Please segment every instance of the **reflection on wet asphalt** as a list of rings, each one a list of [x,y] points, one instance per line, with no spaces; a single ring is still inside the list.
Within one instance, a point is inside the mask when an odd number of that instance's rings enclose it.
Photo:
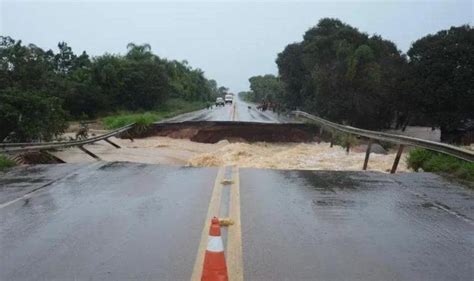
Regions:
[[[166,120],[166,122],[202,121],[234,121],[251,122],[274,123],[283,123],[291,121],[287,116],[279,115],[269,110],[264,112],[256,109],[256,105],[248,103],[242,100],[238,96],[234,96],[236,109],[235,120],[231,120],[233,119],[232,109],[233,105],[228,104],[224,106],[216,107],[214,105],[212,109],[206,109],[191,113],[185,114],[172,118]]]
[[[51,169],[51,165],[43,165],[23,166],[12,168],[9,174],[1,176],[0,187],[0,205],[4,204],[24,195],[52,184],[56,180],[65,177],[77,171],[82,168],[89,166],[90,164],[85,163],[82,164],[56,165],[54,169]]]
[[[474,192],[427,173],[391,175],[377,172],[289,171],[240,169],[240,187],[244,266],[244,277],[248,280],[470,280],[474,273],[472,258],[474,254]],[[184,168],[121,162],[97,162],[92,164],[69,164],[17,167],[0,176],[0,194],[3,200],[0,209],[0,280],[189,280],[216,175],[216,169]]]
[[[409,177],[372,172],[283,171],[242,169],[240,173],[241,180],[242,223],[244,263],[244,277],[249,280],[470,280],[474,274],[472,259],[474,255],[474,227],[467,213],[462,214],[466,220],[456,214],[432,206],[430,202],[443,202],[443,194],[448,193],[448,202],[465,197],[464,208],[474,210],[473,193],[460,187],[447,185],[443,180],[430,174],[417,174],[419,179],[416,184]],[[431,190],[430,195],[418,196],[427,190]],[[441,189],[436,195],[432,189]],[[423,179],[432,179],[424,184]],[[417,189],[415,193],[407,187]]]
[[[65,164],[40,167],[41,179],[53,182],[30,196],[0,209],[0,280],[185,280],[190,278],[195,256],[200,238],[200,231],[207,209],[210,194],[216,174],[216,169],[176,168],[152,165],[125,163],[103,163],[93,164],[77,173],[78,165]],[[17,170],[7,174],[8,181],[0,180],[0,192],[7,195],[12,185],[12,178],[25,179],[30,173]]]

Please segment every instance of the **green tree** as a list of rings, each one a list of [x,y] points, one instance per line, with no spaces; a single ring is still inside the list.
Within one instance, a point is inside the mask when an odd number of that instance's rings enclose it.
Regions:
[[[303,63],[302,43],[295,43],[287,46],[283,52],[278,54],[276,61],[279,69],[279,73],[285,89],[283,93],[282,100],[288,108],[294,109],[303,105],[305,100],[303,89],[303,85],[307,78],[305,78],[306,73]]]
[[[229,89],[229,88],[222,86],[221,85],[218,89],[218,95],[222,97],[228,93]]]
[[[11,88],[0,92],[0,141],[8,140],[9,141],[46,141],[50,140],[64,132],[67,126],[65,119],[65,113],[61,107],[61,101],[57,98],[42,92],[36,92],[19,90]]]
[[[210,91],[210,99],[213,100],[214,100],[219,96],[218,85],[216,81],[212,79],[211,79],[206,83],[208,83],[208,87]]]
[[[474,29],[467,25],[457,27],[452,27],[448,30],[443,30],[433,35],[428,35],[414,42],[408,53],[410,60],[413,90],[418,94],[412,100],[424,116],[426,121],[432,126],[439,126],[441,130],[441,139],[446,140],[446,134],[459,126],[464,122],[474,119]]]
[[[390,126],[394,116],[394,106],[388,106],[395,101],[397,87],[401,79],[400,75],[391,76],[400,70],[406,64],[406,60],[392,42],[383,39],[379,36],[370,36],[336,19],[325,18],[319,21],[318,25],[310,29],[304,34],[302,43],[289,44],[276,60],[285,90],[282,94],[282,101],[291,108],[300,108],[320,115],[331,120],[365,128],[377,129]]]
[[[14,87],[26,90],[45,90],[54,91],[56,80],[54,70],[54,55],[51,50],[45,51],[32,44],[26,46],[22,45],[22,41],[16,41],[9,37],[0,37],[0,81],[3,81],[0,85],[0,90],[5,88]]]
[[[51,50],[46,51],[32,44],[26,46],[10,37],[0,35],[0,110],[0,136],[2,140],[6,138],[11,141],[44,140],[50,139],[61,133],[64,128],[66,117],[76,119],[86,115],[90,118],[106,113],[121,110],[154,110],[165,104],[169,98],[184,99],[190,101],[206,101],[214,97],[219,90],[216,82],[207,79],[201,69],[194,69],[185,61],[180,62],[163,59],[152,53],[150,44],[137,45],[133,43],[128,44],[126,56],[105,54],[91,59],[85,51],[77,56],[66,42],[60,42],[56,53]]]
[[[145,61],[141,62],[136,62],[126,63],[124,68],[120,75],[123,82],[117,102],[128,109],[133,110],[143,109],[150,110],[155,108],[161,104],[166,100],[168,93],[168,78],[162,65],[153,61],[152,62]]]
[[[251,101],[258,102],[268,101],[271,102],[276,102],[280,100],[284,91],[283,85],[279,79],[273,75],[268,74],[263,76],[254,76],[249,79],[250,85],[251,93],[248,97]]]
[[[137,61],[141,61],[148,60],[152,59],[154,56],[152,52],[151,51],[151,45],[147,44],[137,45],[133,43],[128,43],[127,46],[128,51],[125,58]]]
[[[58,45],[59,52],[54,56],[55,67],[57,72],[64,75],[68,74],[70,70],[71,70],[77,65],[75,65],[77,58],[77,56],[73,53],[72,48],[68,46],[66,42],[59,42]]]

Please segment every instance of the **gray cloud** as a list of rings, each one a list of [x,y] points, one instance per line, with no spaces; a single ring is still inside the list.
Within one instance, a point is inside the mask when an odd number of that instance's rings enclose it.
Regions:
[[[141,2],[89,1],[78,2],[4,1],[0,7],[0,33],[46,48],[55,48],[58,41],[67,41],[77,53],[84,50],[93,55],[99,55],[105,52],[124,53],[127,42],[150,43],[155,54],[172,59],[188,60],[191,65],[203,69],[208,77],[216,79],[218,83],[228,86],[234,91],[247,90],[249,76],[267,73],[277,73],[275,62],[276,55],[289,43],[301,40],[304,32],[324,17],[336,17],[370,34],[378,34],[396,43],[405,52],[413,41],[425,35],[455,25],[472,24],[473,14],[473,1],[368,1],[364,2],[350,1],[275,2],[263,1],[257,3],[245,2],[207,2],[187,1],[181,2],[145,1]]]

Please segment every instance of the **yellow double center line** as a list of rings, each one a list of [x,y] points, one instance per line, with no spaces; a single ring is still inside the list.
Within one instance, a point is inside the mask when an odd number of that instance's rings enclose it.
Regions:
[[[236,280],[240,281],[243,280],[243,267],[242,246],[242,242],[240,201],[240,188],[239,167],[234,166],[232,171],[233,183],[231,187],[230,195],[229,210],[229,217],[234,221],[234,225],[230,226],[228,230],[227,245],[227,262],[228,268],[229,280],[233,281]]]
[[[229,280],[235,281],[233,280],[239,281],[243,280],[242,238],[241,228],[240,207],[240,192],[239,171],[238,167],[232,167],[232,183],[230,192],[229,213],[229,217],[235,224],[228,227],[227,236],[226,258],[229,276]],[[196,281],[201,280],[205,252],[207,245],[207,240],[209,232],[210,222],[211,218],[215,216],[219,217],[219,214],[221,202],[224,176],[225,172],[225,167],[221,167],[218,171],[211,197],[207,214],[202,231],[201,238],[191,278],[192,281]]]

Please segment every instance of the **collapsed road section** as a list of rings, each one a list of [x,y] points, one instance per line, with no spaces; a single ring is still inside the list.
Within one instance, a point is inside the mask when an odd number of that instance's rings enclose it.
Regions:
[[[181,139],[188,139],[195,142],[206,143],[216,143],[222,140],[227,140],[231,142],[243,141],[244,142],[306,142],[319,141],[322,136],[317,134],[318,130],[317,126],[311,124],[295,123],[271,123],[220,121],[188,121],[190,122],[172,123],[158,123],[143,132],[142,136],[163,136]],[[128,138],[127,133],[122,136]]]
[[[119,146],[119,150],[105,141],[98,141],[87,145],[87,150],[103,160],[108,161],[125,161],[143,163],[203,167],[218,167],[224,165],[233,165],[252,168],[295,169],[326,170],[360,170],[364,161],[365,153],[367,146],[362,139],[350,139],[350,153],[344,146],[346,141],[343,137],[338,138],[326,131],[322,132],[316,125],[299,123],[274,124],[253,122],[197,121],[186,121],[188,122],[160,123],[135,131],[131,140],[129,132],[121,134],[120,138],[110,137],[111,141]],[[395,155],[394,149],[387,149],[375,143],[371,147],[372,156],[368,166],[368,170],[389,171]],[[68,163],[77,163],[97,161],[97,158],[92,157],[77,147],[68,147],[48,152],[54,157]],[[39,163],[34,161],[41,158],[25,155],[21,158],[25,164]],[[399,171],[406,171],[405,158],[403,154],[400,161]],[[50,160],[41,163],[56,163]],[[333,146],[330,141],[335,141]]]

